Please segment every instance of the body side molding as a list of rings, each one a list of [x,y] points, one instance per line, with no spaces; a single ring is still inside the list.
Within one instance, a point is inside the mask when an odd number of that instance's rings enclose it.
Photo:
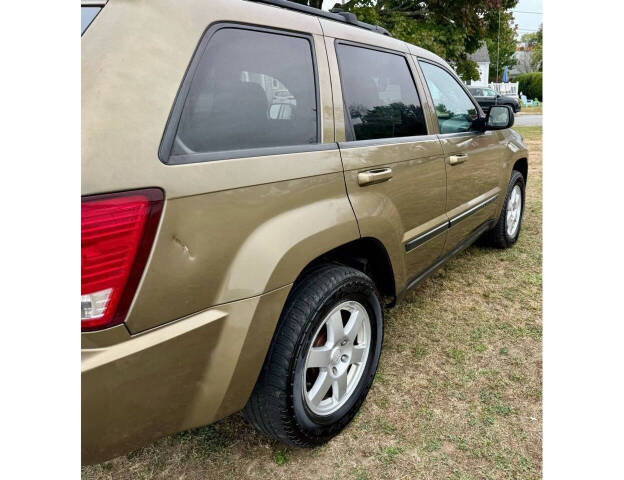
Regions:
[[[464,212],[437,226],[405,242],[405,250],[408,252],[448,229],[454,226],[462,220],[477,212],[498,198],[498,194],[495,194],[487,199]]]

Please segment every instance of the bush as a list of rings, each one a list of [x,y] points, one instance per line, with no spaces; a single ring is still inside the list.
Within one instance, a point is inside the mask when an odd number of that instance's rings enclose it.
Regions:
[[[534,72],[532,73],[527,73],[516,76],[514,80],[519,82],[519,91],[526,95],[527,99],[533,99],[537,98],[541,103],[542,99],[542,72]]]

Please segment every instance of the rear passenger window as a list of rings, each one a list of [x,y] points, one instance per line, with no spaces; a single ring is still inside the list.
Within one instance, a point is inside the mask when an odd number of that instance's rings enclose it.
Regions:
[[[222,28],[211,37],[199,61],[182,112],[172,151],[173,155],[310,144],[318,143],[317,97],[312,47],[310,41],[302,37],[234,28]]]
[[[364,140],[423,135],[428,134],[422,108],[406,59],[400,55],[338,43],[337,48],[344,100],[352,128],[352,140]]]
[[[452,133],[467,132],[471,130],[473,121],[478,117],[477,109],[466,93],[453,76],[443,69],[430,63],[419,61],[433,100],[436,113],[441,134]]]

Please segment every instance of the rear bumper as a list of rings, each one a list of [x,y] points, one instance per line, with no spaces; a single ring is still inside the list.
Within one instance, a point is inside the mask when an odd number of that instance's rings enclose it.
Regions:
[[[290,287],[286,286],[263,295],[219,306],[131,337],[123,325],[107,331],[83,335],[83,348],[81,353],[82,389],[82,462],[86,464],[97,463],[128,452],[164,435],[213,422],[239,410],[245,405],[257,378]]]

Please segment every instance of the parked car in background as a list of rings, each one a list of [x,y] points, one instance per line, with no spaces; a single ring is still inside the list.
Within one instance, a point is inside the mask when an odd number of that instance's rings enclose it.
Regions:
[[[449,259],[479,238],[496,248],[512,247],[520,235],[529,157],[521,136],[512,130],[514,115],[508,106],[492,106],[485,115],[448,63],[433,53],[389,36],[381,28],[286,1],[207,0],[130,2],[110,0],[88,15],[82,38],[82,154],[81,281],[82,461],[91,464],[128,452],[167,434],[205,425],[241,410],[256,429],[294,448],[320,445],[339,433],[355,417],[373,382],[383,345],[384,311]]]
[[[520,112],[521,108],[520,102],[516,99],[512,97],[499,94],[491,88],[484,87],[467,86],[470,92],[485,112],[488,112],[493,105],[505,105],[511,107],[514,113]]]

